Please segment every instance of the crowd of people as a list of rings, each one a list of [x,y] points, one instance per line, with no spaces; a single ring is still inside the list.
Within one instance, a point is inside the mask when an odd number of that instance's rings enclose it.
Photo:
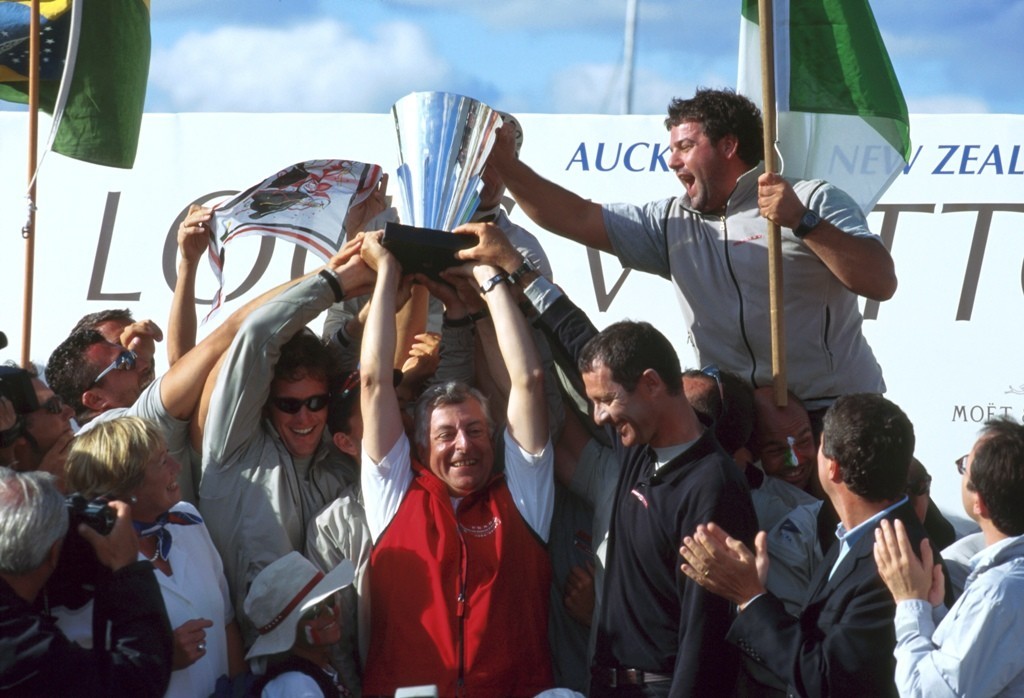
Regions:
[[[1024,424],[991,420],[958,463],[965,512],[980,532],[960,539],[929,496],[930,474],[914,457],[915,427],[884,394],[882,373],[861,330],[858,296],[884,301],[897,290],[893,259],[849,195],[824,181],[791,181],[763,169],[760,112],[732,91],[703,89],[668,106],[669,166],[684,188],[680,196],[645,204],[597,204],[544,179],[519,158],[522,127],[507,113],[487,165],[478,211],[453,234],[475,236],[450,268],[431,276],[406,270],[382,241],[387,179],[347,214],[347,242],[327,264],[247,302],[197,343],[194,283],[214,212],[194,205],[179,227],[179,273],[166,331],[167,368],[158,373],[161,327],[121,309],[88,314],[51,354],[44,368],[0,368],[0,691],[3,695],[516,697],[861,696],[1024,695],[1024,656],[1016,652],[1024,577]],[[701,368],[685,368],[666,335],[650,323],[623,320],[601,330],[558,286],[538,238],[510,221],[501,204],[507,191],[537,225],[672,281]],[[772,385],[765,231],[769,219],[781,228],[790,393],[782,405]],[[326,313],[321,337],[306,325]]]

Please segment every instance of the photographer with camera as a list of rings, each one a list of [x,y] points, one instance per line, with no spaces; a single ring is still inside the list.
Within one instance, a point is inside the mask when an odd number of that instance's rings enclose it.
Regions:
[[[66,502],[49,474],[37,472],[19,473],[8,468],[0,468],[0,693],[6,696],[38,696],[66,694],[71,690],[78,696],[161,696],[168,684],[171,669],[172,635],[151,563],[137,561],[138,541],[132,528],[130,506],[122,502],[111,502],[118,516],[110,535],[104,536],[82,524],[78,531],[94,549],[98,561],[113,572],[95,591],[95,635],[92,650],[83,648],[68,640],[49,617],[32,608],[35,600],[55,568],[69,523]]]

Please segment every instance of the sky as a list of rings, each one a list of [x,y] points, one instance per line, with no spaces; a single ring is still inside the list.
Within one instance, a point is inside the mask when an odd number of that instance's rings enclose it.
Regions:
[[[205,0],[152,0],[153,50],[146,107],[148,112],[386,112],[397,99],[412,91],[442,90],[471,96],[499,109],[523,113],[624,113],[622,61],[626,0]],[[911,113],[1024,113],[1024,91],[1017,86],[1024,61],[1024,0],[982,0],[923,3],[919,0],[875,0],[873,7]],[[740,0],[639,0],[632,113],[661,114],[671,96],[689,96],[697,86],[735,86]]]

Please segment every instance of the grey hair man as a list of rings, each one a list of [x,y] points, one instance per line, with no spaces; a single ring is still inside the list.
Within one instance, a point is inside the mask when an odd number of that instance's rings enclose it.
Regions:
[[[82,524],[77,531],[93,548],[100,563],[112,570],[110,575],[96,585],[97,628],[101,628],[108,637],[94,637],[92,649],[85,649],[67,639],[51,618],[35,609],[34,602],[56,567],[70,520],[64,498],[48,473],[38,472],[21,473],[0,467],[0,694],[14,696],[60,695],[73,686],[77,695],[163,695],[170,677],[173,645],[170,627],[151,563],[138,560],[138,543],[131,521],[130,507],[121,501],[111,503],[118,517],[110,534],[104,536]]]

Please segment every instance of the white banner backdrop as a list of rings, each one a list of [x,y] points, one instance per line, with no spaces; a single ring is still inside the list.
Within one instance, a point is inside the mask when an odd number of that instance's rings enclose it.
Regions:
[[[912,117],[913,159],[869,218],[872,228],[883,235],[895,258],[900,287],[892,301],[865,305],[865,331],[884,370],[890,396],[916,424],[918,456],[934,476],[933,495],[947,513],[963,516],[954,459],[967,452],[982,421],[994,415],[1024,418],[1024,368],[1019,358],[1024,330],[1024,116],[958,115]],[[176,226],[190,203],[237,192],[277,168],[308,159],[343,158],[379,164],[394,173],[398,152],[389,115],[275,114],[151,114],[144,118],[139,156],[132,172],[96,167],[49,153],[39,173],[32,356],[41,363],[82,314],[110,307],[126,307],[165,326],[175,276]],[[667,141],[661,117],[521,115],[526,138],[521,157],[543,175],[592,200],[638,202],[675,195],[681,188],[665,164]],[[512,218],[538,235],[551,260],[557,280],[601,327],[624,317],[652,321],[673,340],[686,367],[697,361],[687,342],[674,292],[668,281],[637,272],[625,274],[616,260],[547,234],[514,209]],[[0,360],[19,359],[24,257],[26,114],[0,113],[0,292],[3,298],[0,327],[11,341]],[[224,287],[231,293],[227,309],[317,263],[295,247],[267,238],[237,241]],[[863,172],[878,164],[872,152],[836,153],[834,167]],[[201,268],[197,296],[208,300],[217,286],[205,263]]]

